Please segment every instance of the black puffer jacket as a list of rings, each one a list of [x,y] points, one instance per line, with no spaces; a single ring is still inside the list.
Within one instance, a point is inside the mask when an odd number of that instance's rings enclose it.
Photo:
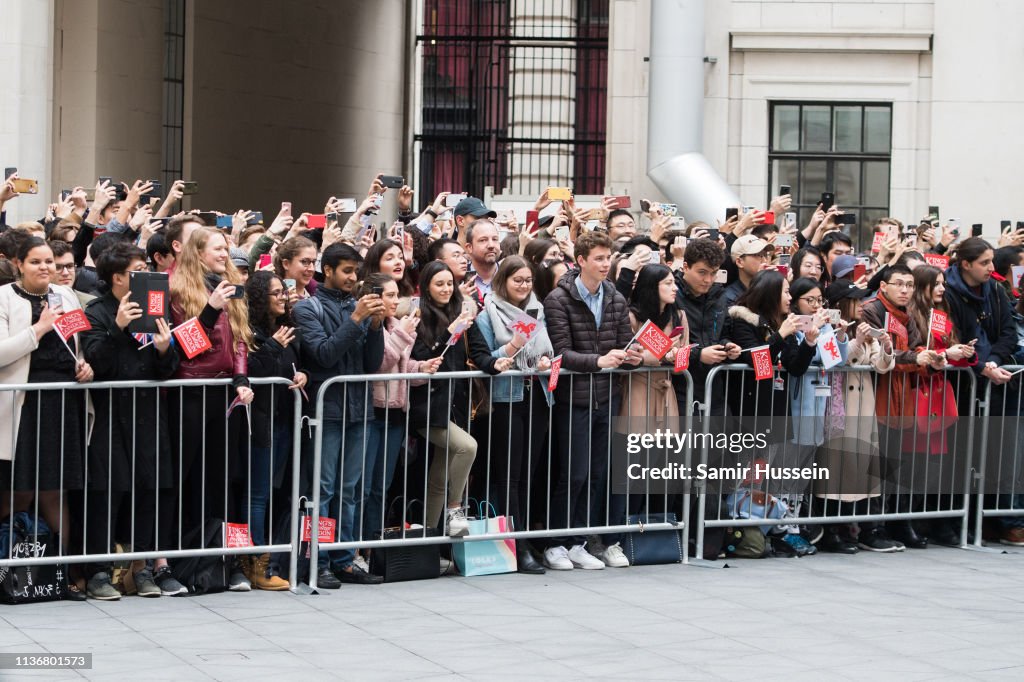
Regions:
[[[619,293],[611,282],[603,280],[603,307],[600,330],[596,324],[593,315],[577,289],[578,271],[570,271],[563,276],[544,302],[548,334],[556,357],[562,355],[562,368],[576,372],[601,372],[598,362],[599,357],[614,349],[624,349],[633,336],[626,299]],[[612,374],[604,373],[593,378],[593,392],[591,392],[591,378],[581,376],[561,378],[554,397],[558,403],[565,404],[571,401],[574,406],[595,408],[608,405],[609,398],[618,393],[618,382],[608,385]],[[624,370],[633,367],[623,364]]]

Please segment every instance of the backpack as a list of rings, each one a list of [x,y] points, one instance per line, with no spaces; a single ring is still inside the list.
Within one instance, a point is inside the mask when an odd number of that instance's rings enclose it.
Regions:
[[[765,535],[758,526],[744,526],[726,529],[724,547],[726,555],[730,557],[760,559],[769,555],[769,550]]]
[[[205,594],[225,591],[227,586],[227,566],[222,555],[207,555],[183,558],[173,562],[171,566],[174,577],[193,594]],[[223,521],[216,518],[207,519],[204,528],[195,528],[182,537],[182,543],[184,547],[220,548],[223,544]]]

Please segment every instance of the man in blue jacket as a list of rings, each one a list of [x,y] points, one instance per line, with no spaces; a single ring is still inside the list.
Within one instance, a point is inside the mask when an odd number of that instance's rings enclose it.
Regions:
[[[298,302],[292,314],[301,334],[303,367],[310,375],[311,395],[317,395],[321,385],[332,377],[371,374],[379,369],[384,353],[382,326],[384,305],[380,295],[370,294],[356,300],[353,294],[358,280],[357,274],[362,258],[357,251],[347,244],[335,243],[323,251],[321,262],[324,280],[314,297]],[[320,486],[320,516],[337,518],[339,542],[355,541],[355,529],[360,528],[358,515],[369,487],[360,485],[364,468],[372,468],[366,458],[374,455],[365,449],[367,421],[374,419],[365,396],[373,395],[365,382],[342,382],[330,387],[324,397]],[[350,548],[319,554],[317,585],[322,588],[337,589],[341,583],[374,584],[382,582],[380,577],[369,574],[353,564],[355,553]]]

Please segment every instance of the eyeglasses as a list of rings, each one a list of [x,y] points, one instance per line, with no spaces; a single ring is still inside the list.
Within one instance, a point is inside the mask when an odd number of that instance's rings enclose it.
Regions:
[[[288,291],[284,289],[279,290],[272,290],[267,293],[271,297],[284,298],[288,298]]]
[[[70,271],[68,272],[76,270],[76,265],[73,263],[68,264],[55,264],[55,268],[57,272]]]
[[[315,259],[300,259],[298,262],[305,268],[311,267],[311,266],[315,265]]]
[[[520,286],[526,285],[528,284],[532,285],[534,279],[530,278],[512,278],[511,280],[515,285]]]
[[[809,305],[821,305],[825,302],[823,297],[802,297],[798,300],[801,300],[805,302]]]
[[[913,289],[914,285],[913,282],[889,282],[888,285],[894,288],[903,289]]]

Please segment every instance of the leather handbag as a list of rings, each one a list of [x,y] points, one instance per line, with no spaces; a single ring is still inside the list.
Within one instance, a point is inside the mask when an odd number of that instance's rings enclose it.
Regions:
[[[374,548],[370,558],[370,573],[384,577],[384,582],[398,582],[438,578],[440,574],[440,544],[403,544],[399,543],[391,546]],[[381,540],[400,540],[406,538],[422,538],[439,536],[438,530],[431,528],[425,528],[418,524],[403,523],[400,519],[399,525],[386,528],[381,532]],[[410,517],[407,510],[420,501],[412,500],[406,508],[406,517]]]
[[[638,530],[627,533],[624,542],[624,550],[631,566],[679,563],[683,562],[683,548],[680,530],[645,530],[644,525],[655,523],[668,523],[679,526],[676,513],[648,513],[628,516],[628,524],[640,526]]]

